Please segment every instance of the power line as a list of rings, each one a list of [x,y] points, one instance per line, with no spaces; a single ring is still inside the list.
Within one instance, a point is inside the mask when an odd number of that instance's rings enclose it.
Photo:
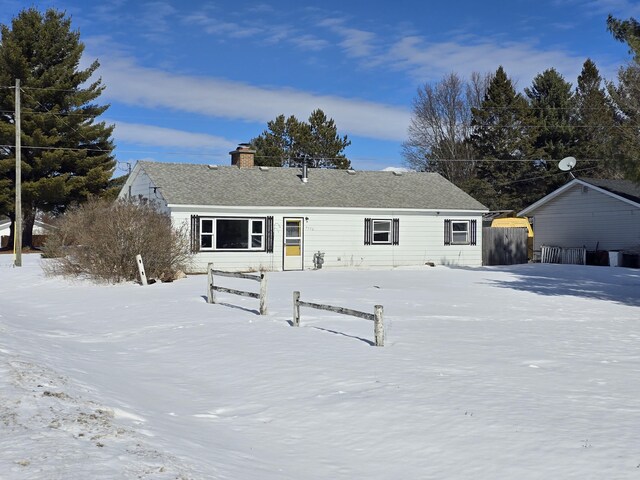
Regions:
[[[42,104],[39,100],[31,96],[31,97],[37,104],[48,112],[53,114],[57,118],[63,122],[67,127],[71,128],[71,131],[79,134],[81,138],[87,142],[91,143],[92,141],[86,138],[84,134],[80,130],[80,125],[74,128],[73,126],[68,124],[65,120]],[[91,151],[99,151],[104,152],[111,153],[112,149],[111,150],[101,149],[100,150],[96,149]]]
[[[217,153],[212,152],[208,153],[203,153],[184,151],[169,151],[167,152],[159,150],[127,150],[117,149],[121,153],[155,154],[174,155],[197,156],[206,156],[204,157],[219,156],[223,152]],[[91,151],[108,153],[112,151],[107,149],[91,148],[56,147],[48,147],[23,145],[23,149],[46,150],[78,151]],[[13,148],[15,145],[0,145],[0,148]]]
[[[570,172],[566,171],[561,171],[553,173],[548,173],[545,175],[539,175],[522,179],[507,182],[500,183],[493,186],[498,187],[508,186],[513,184],[527,182],[536,180],[547,179],[550,177],[556,177],[562,175],[566,175]],[[576,170],[572,170],[571,173],[576,173],[589,171],[595,168],[583,168]]]
[[[23,144],[22,147],[23,149],[46,150],[51,150],[74,151],[88,151],[103,152],[107,153],[112,151],[111,150],[94,148],[83,148],[61,147],[52,147],[32,146]],[[0,148],[12,148],[16,146],[12,145],[8,145],[0,145]]]
[[[562,159],[543,159],[539,158],[523,159],[475,159],[470,158],[466,159],[424,159],[431,162],[511,162],[515,163],[540,162],[558,162]],[[207,152],[173,151],[151,150],[129,150],[118,149],[118,152],[123,153],[154,154],[195,156],[208,157],[221,155],[224,152]],[[91,148],[57,147],[49,147],[26,145],[22,144],[22,149],[47,150],[76,151],[91,151],[108,153],[112,151],[107,149]],[[256,155],[255,158],[266,159],[295,160],[295,161],[312,160],[341,160],[348,159],[348,157],[294,157],[268,156]],[[606,159],[579,159],[584,162],[606,162]],[[14,148],[13,144],[0,144],[0,148]],[[365,157],[358,160],[366,161],[369,160]],[[378,161],[384,161],[384,159],[374,159]]]

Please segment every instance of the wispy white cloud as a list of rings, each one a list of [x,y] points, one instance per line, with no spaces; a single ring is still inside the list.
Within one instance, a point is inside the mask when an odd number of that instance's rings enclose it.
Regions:
[[[247,7],[247,11],[254,14],[260,14],[271,13],[275,11],[273,5],[265,3],[258,3],[260,4],[251,5]]]
[[[170,22],[177,13],[176,9],[169,2],[159,1],[154,1],[141,4],[144,12],[137,21],[140,26],[146,35],[155,39],[160,38],[164,38],[164,34],[170,31]]]
[[[232,22],[222,20],[210,14],[203,12],[188,15],[183,19],[184,23],[201,27],[206,34],[221,36],[225,38],[246,38],[263,33],[263,29],[258,27]]]
[[[633,16],[634,17],[640,16],[640,3],[636,0],[593,0],[580,3],[584,3],[584,12],[591,14],[612,14],[624,18]]]
[[[329,46],[329,42],[316,36],[307,34],[308,35],[292,35],[287,39],[297,47],[303,50],[319,51],[324,49]]]
[[[320,50],[326,47],[329,43],[325,40],[295,26],[281,23],[270,23],[262,18],[259,20],[249,17],[240,22],[229,21],[224,19],[224,12],[219,12],[210,7],[190,14],[183,18],[183,23],[202,28],[203,32],[209,35],[217,37],[223,41],[229,38],[251,38],[262,44],[270,45],[285,42],[293,45],[302,50]],[[263,14],[273,12],[264,5],[259,5],[248,11]]]
[[[520,42],[501,42],[490,39],[477,39],[471,42],[459,43],[455,41],[439,42],[427,42],[417,35],[403,38],[393,45],[387,54],[387,61],[398,69],[410,72],[417,79],[424,81],[432,81],[440,79],[443,75],[453,71],[466,76],[475,71],[483,73],[495,71],[498,66],[502,65],[510,76],[519,82],[520,86],[524,87],[539,73],[553,66],[570,81],[578,76],[585,58],[559,49],[551,50],[543,49],[532,43]]]
[[[349,57],[360,58],[368,57],[372,55],[376,49],[375,44],[376,37],[374,33],[367,31],[350,27],[346,27],[344,19],[329,18],[331,19],[325,19],[319,22],[319,26],[326,27],[343,39],[337,44],[341,46]]]
[[[280,114],[295,115],[299,118],[306,118],[315,108],[320,108],[340,126],[340,130],[350,135],[357,135],[370,138],[400,141],[405,139],[410,116],[409,109],[357,99],[315,94],[289,88],[265,88],[248,84],[213,78],[194,77],[174,74],[163,70],[141,67],[128,58],[103,58],[100,73],[107,87],[103,95],[105,99],[131,105],[153,108],[160,108],[243,121],[265,123]]]
[[[337,36],[336,45],[343,48],[345,56],[357,60],[360,67],[371,69],[392,69],[405,74],[414,81],[419,83],[437,81],[450,72],[456,72],[467,77],[473,72],[487,73],[495,71],[500,64],[522,88],[530,83],[535,76],[548,68],[555,67],[569,81],[574,82],[586,58],[563,48],[540,44],[535,36],[517,41],[505,41],[503,35],[483,36],[464,30],[450,33],[446,40],[438,41],[428,40],[420,34],[406,34],[397,36],[394,41],[378,32],[371,32],[350,27],[346,18],[330,17],[317,22],[318,26]],[[608,77],[614,75],[615,65],[600,65],[602,74]],[[553,27],[558,30],[567,30],[575,27],[568,22],[562,23],[558,22]],[[624,0],[601,0],[601,2],[629,3]]]
[[[227,151],[236,147],[237,142],[218,136],[200,133],[195,133],[169,128],[160,127],[143,124],[132,123],[117,121],[106,119],[105,122],[115,125],[114,134],[117,143],[122,142],[132,143],[157,147],[179,148],[181,150],[215,151]]]

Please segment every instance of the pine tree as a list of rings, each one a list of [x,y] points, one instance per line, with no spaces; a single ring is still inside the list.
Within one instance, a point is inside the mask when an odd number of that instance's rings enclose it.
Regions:
[[[273,120],[267,123],[267,128],[262,134],[251,141],[252,146],[256,149],[255,164],[262,166],[290,166],[294,159],[301,154],[296,147],[293,139],[297,136],[295,132],[300,123],[295,116],[291,116],[286,120],[284,115],[280,115]]]
[[[554,190],[566,181],[565,175],[558,170],[556,161],[575,154],[575,137],[572,122],[574,107],[574,102],[571,83],[568,82],[552,67],[534,77],[531,88],[525,88],[525,93],[529,99],[529,103],[533,120],[537,127],[532,139],[534,157],[541,160],[537,165],[537,171],[540,178],[537,182],[538,195],[541,197]]]
[[[333,119],[329,119],[321,109],[315,109],[309,117],[306,141],[304,146],[305,152],[311,159],[309,166],[314,167],[346,169],[350,167],[350,162],[343,153],[344,149],[351,144],[346,135],[340,137],[337,131],[337,127]]]
[[[616,19],[610,15],[607,20],[607,27],[616,40],[627,43],[634,60],[628,65],[619,69],[618,75],[618,84],[608,83],[608,90],[619,116],[620,125],[617,131],[617,147],[614,153],[614,158],[623,172],[625,177],[640,183],[640,135],[639,131],[640,121],[640,22],[633,18],[624,21]]]
[[[572,89],[572,85],[563,78],[555,69],[551,68],[536,76],[530,88],[525,88],[525,92],[529,100],[532,115],[537,126],[533,145],[537,156],[544,159],[561,159],[573,153],[575,142],[571,122],[574,105]]]
[[[602,84],[602,79],[596,65],[591,59],[587,59],[577,80],[577,85],[575,93],[575,108],[574,117],[572,121],[575,127],[576,144],[574,149],[575,155],[579,162],[578,168],[586,176],[600,178],[615,178],[620,176],[616,166],[612,161],[616,143],[615,137],[617,128],[614,110]]]
[[[343,153],[344,149],[351,144],[346,135],[339,137],[334,120],[327,118],[322,110],[318,109],[312,112],[307,122],[301,122],[295,116],[291,116],[286,119],[284,115],[280,115],[275,119],[268,122],[267,129],[259,136],[253,139],[251,143],[256,150],[256,164],[272,166],[300,166],[305,161],[309,167],[334,168],[345,169],[350,167],[350,162]]]
[[[532,151],[532,120],[527,102],[524,97],[516,92],[512,82],[508,77],[503,67],[499,67],[491,81],[480,107],[472,109],[473,119],[472,123],[473,131],[470,140],[479,160],[477,164],[477,178],[464,188],[492,210],[517,210],[538,199],[536,189],[537,165],[530,160]]]
[[[50,8],[43,14],[33,7],[22,11],[13,19],[11,26],[3,25],[1,29],[2,39],[0,46],[0,86],[5,87],[0,89],[0,144],[13,146],[15,138],[14,112],[15,102],[14,88],[6,88],[15,84],[15,79],[21,79],[22,205],[24,220],[23,245],[31,246],[33,224],[37,211],[60,213],[71,203],[84,201],[91,195],[98,194],[107,187],[115,166],[111,136],[113,127],[94,120],[109,107],[94,103],[104,89],[100,79],[92,79],[100,64],[95,60],[87,69],[79,70],[79,63],[84,49],[79,33],[71,29],[71,20],[62,13]],[[12,195],[15,187],[15,147],[5,147],[0,153],[0,182],[5,184],[4,194]],[[4,212],[15,221],[13,205],[7,205]]]

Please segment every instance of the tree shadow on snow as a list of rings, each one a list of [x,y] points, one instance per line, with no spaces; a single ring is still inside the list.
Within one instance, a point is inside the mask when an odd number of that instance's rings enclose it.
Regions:
[[[499,287],[525,291],[541,295],[552,296],[569,296],[589,298],[609,301],[631,306],[640,306],[640,270],[628,268],[573,265],[539,264],[484,267],[477,270],[489,272],[493,271],[513,273],[515,277],[507,280],[485,279],[488,283]]]

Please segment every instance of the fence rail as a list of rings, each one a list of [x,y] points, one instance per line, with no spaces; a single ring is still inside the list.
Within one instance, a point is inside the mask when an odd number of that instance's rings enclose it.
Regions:
[[[373,314],[342,307],[328,305],[302,301],[300,299],[300,291],[293,291],[293,326],[300,326],[300,306],[305,307],[328,311],[341,314],[353,316],[369,320],[374,322],[374,341],[376,346],[384,346],[384,340],[383,305],[375,305]]]
[[[247,274],[236,272],[227,272],[213,269],[213,264],[210,263],[207,270],[208,274],[208,280],[207,299],[208,303],[216,303],[215,291],[223,292],[241,296],[259,299],[259,309],[260,315],[267,315],[267,278],[265,273],[261,273],[259,276],[255,275]],[[260,289],[259,293],[241,290],[238,290],[220,286],[214,284],[214,275],[220,277],[229,277],[250,280],[260,282]]]

